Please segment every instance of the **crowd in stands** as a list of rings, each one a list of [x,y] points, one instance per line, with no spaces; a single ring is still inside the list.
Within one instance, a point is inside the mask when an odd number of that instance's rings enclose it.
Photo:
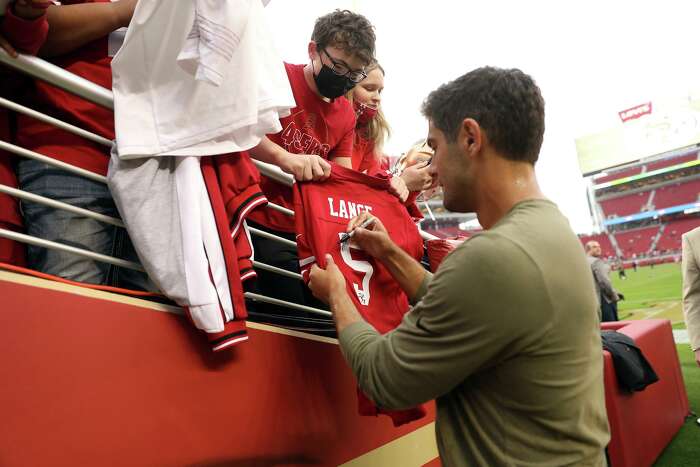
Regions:
[[[581,236],[582,242],[594,241],[599,242],[602,250],[602,256],[615,263],[621,260],[628,266],[634,262],[641,261],[645,263],[678,259],[681,247],[680,235],[700,224],[698,217],[691,214],[675,213],[670,216],[661,214],[650,217],[609,225],[606,233],[590,236]],[[680,168],[632,181],[626,182],[595,190],[595,197],[605,220],[609,220],[694,203],[700,201],[700,166],[694,165],[690,167]],[[698,159],[699,152],[695,148],[679,156],[675,155],[651,162],[637,164],[631,167],[615,171],[594,179],[594,186],[662,169],[672,168]]]
[[[584,245],[591,241],[599,242],[602,250],[602,257],[614,262],[620,260],[624,261],[627,267],[631,266],[631,262],[635,260],[648,262],[653,261],[657,262],[669,260],[676,260],[681,251],[681,236],[700,225],[700,217],[696,216],[682,217],[678,218],[648,221],[654,225],[641,225],[637,223],[631,226],[622,226],[608,232],[594,235],[583,235],[579,237]],[[613,236],[619,249],[615,248],[610,240]]]

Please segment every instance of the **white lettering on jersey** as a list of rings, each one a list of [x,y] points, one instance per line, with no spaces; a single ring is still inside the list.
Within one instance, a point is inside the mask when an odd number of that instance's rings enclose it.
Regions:
[[[360,260],[356,260],[351,257],[350,247],[350,242],[343,242],[340,247],[341,256],[344,262],[352,269],[357,272],[364,274],[362,281],[361,286],[354,282],[352,284],[356,295],[361,305],[368,306],[370,299],[370,280],[374,271],[372,264],[366,261]],[[344,237],[342,232],[338,234],[340,238]]]
[[[328,197],[329,209],[329,215],[332,217],[336,217],[346,219],[351,219],[355,217],[363,211],[370,212],[373,210],[372,206],[364,205],[359,203],[355,203],[341,199],[335,199],[331,197]]]
[[[338,217],[338,213],[333,209],[333,198],[329,197],[328,196],[329,208],[330,212],[330,216],[334,217]]]

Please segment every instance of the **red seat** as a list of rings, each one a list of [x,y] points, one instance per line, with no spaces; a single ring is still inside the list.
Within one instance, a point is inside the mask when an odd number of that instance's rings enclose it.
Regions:
[[[612,435],[608,450],[612,467],[633,467],[651,466],[658,456],[673,438],[680,428],[689,412],[689,404],[680,368],[680,364],[673,337],[670,320],[645,320],[602,323],[601,328],[605,330],[615,330],[625,334],[634,340],[659,377],[659,381],[647,387],[642,392],[628,393],[619,388],[610,353],[604,350],[604,374],[606,407]]]

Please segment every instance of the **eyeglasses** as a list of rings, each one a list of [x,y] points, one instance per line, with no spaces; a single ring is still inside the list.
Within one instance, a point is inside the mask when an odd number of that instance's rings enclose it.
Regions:
[[[359,83],[367,77],[367,73],[363,70],[352,70],[345,64],[341,62],[336,61],[324,48],[322,51],[327,56],[331,63],[331,69],[335,74],[341,76],[345,76],[349,80],[354,83]]]

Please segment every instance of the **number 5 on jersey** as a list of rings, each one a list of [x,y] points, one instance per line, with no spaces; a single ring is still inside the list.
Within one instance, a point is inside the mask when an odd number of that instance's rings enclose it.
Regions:
[[[352,284],[356,295],[360,303],[365,306],[369,306],[370,296],[370,281],[374,271],[373,267],[368,261],[356,260],[351,257],[350,242],[347,241],[340,244],[340,248],[341,256],[346,265],[355,271],[364,274],[362,281],[361,286],[354,282]],[[339,238],[342,238],[343,233],[339,233]]]

